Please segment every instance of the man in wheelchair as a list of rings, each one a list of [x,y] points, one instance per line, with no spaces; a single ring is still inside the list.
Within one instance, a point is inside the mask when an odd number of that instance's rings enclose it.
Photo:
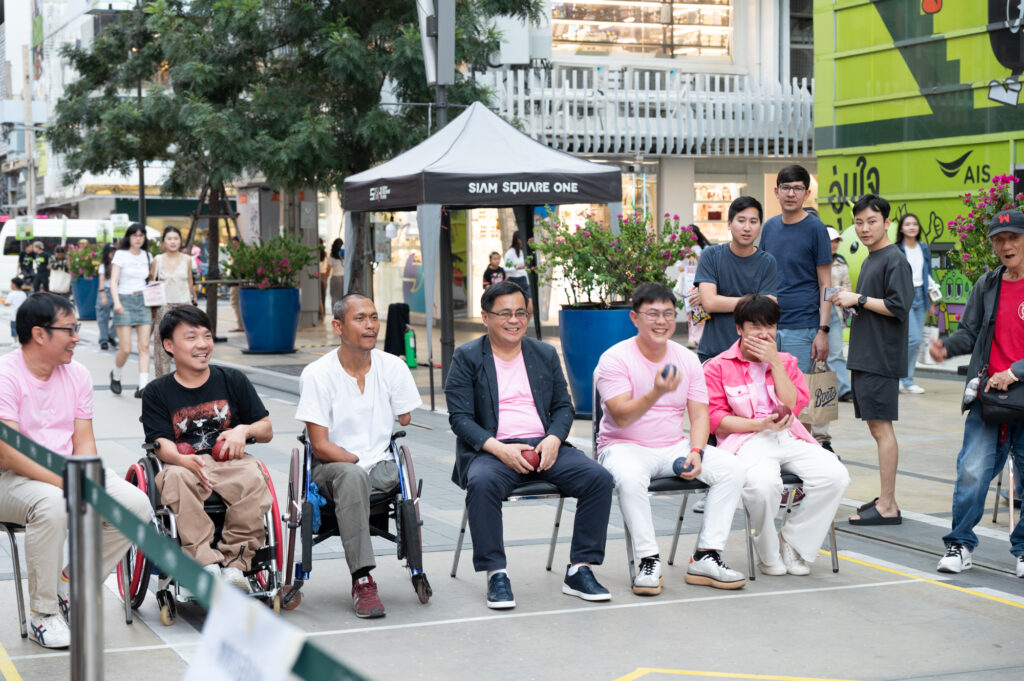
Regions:
[[[386,613],[370,573],[375,566],[370,529],[370,495],[375,492],[389,492],[398,485],[398,467],[388,454],[393,426],[396,418],[401,426],[409,425],[411,411],[422,404],[416,384],[409,370],[401,359],[376,349],[380,324],[376,308],[370,299],[358,294],[349,294],[334,304],[332,327],[340,339],[340,346],[304,368],[300,380],[300,396],[295,419],[305,422],[312,458],[311,479],[321,494],[334,504],[336,520],[353,584],[351,592],[356,615],[362,618],[382,617]]]
[[[221,575],[230,583],[247,592],[250,588],[244,572],[250,569],[255,552],[265,543],[263,519],[273,500],[262,466],[243,450],[248,438],[267,443],[273,438],[269,414],[247,377],[237,370],[209,365],[214,345],[210,320],[202,310],[188,305],[171,308],[162,319],[159,331],[163,347],[175,361],[175,371],[149,383],[142,394],[142,421],[147,442],[158,444],[155,454],[165,466],[155,480],[163,502],[175,514],[178,534],[184,551],[212,573]],[[204,509],[204,502],[216,491],[227,507],[220,539],[214,546],[215,525]]]

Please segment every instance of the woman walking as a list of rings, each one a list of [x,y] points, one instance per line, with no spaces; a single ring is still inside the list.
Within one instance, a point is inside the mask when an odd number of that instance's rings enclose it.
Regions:
[[[904,254],[911,267],[914,289],[914,297],[908,314],[908,365],[906,377],[902,378],[899,390],[901,393],[922,394],[926,391],[913,381],[919,348],[921,344],[926,314],[930,308],[928,300],[928,290],[930,279],[931,263],[930,252],[927,244],[919,239],[921,230],[920,223],[916,215],[909,213],[900,218],[896,239],[896,244]]]
[[[113,310],[112,298],[110,292],[110,279],[111,263],[113,256],[117,249],[111,244],[106,244],[103,249],[100,264],[98,269],[99,283],[95,309],[97,322],[99,330],[99,340],[101,349],[106,350],[112,345],[116,348],[117,344],[114,328],[111,322],[111,317]]]
[[[192,262],[190,257],[181,252],[182,236],[178,228],[170,225],[164,229],[161,239],[161,245],[163,252],[151,262],[150,280],[164,282],[165,294],[165,304],[157,308],[153,321],[154,365],[156,378],[162,376],[170,371],[171,357],[163,348],[159,332],[160,323],[166,312],[175,307],[195,303],[192,275]]]
[[[330,256],[327,262],[327,275],[329,278],[329,286],[332,306],[344,296],[344,241],[340,238],[336,238],[332,244]]]
[[[507,278],[517,284],[525,292],[528,303],[532,301],[531,289],[525,262],[525,254],[519,234],[515,233],[512,237],[510,247],[504,254],[504,268],[507,274]]]
[[[142,390],[148,382],[150,357],[149,342],[152,326],[152,313],[144,303],[143,293],[150,271],[151,256],[148,251],[148,240],[144,226],[136,222],[129,226],[120,242],[111,262],[110,287],[114,313],[114,323],[119,343],[118,351],[115,357],[115,365],[110,375],[110,391],[115,394],[122,394],[121,382],[123,369],[131,350],[131,334],[134,329],[137,334],[139,377],[135,397],[141,398]]]

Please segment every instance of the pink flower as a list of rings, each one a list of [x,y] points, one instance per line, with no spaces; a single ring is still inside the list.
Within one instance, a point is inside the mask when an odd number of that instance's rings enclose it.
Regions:
[[[678,214],[675,214],[671,217],[673,217],[673,220],[677,221],[680,219]]]
[[[590,237],[591,235],[592,234],[588,231],[584,230],[581,234],[585,237]]]
[[[266,273],[266,269],[262,267],[259,267],[256,271],[257,276],[258,275],[263,275]]]

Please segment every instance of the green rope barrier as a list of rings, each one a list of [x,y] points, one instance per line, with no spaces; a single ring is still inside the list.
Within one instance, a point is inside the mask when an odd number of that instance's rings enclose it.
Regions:
[[[162,535],[153,525],[141,520],[109,495],[104,487],[87,478],[84,487],[86,501],[98,510],[103,517],[136,545],[143,554],[160,566],[162,571],[171,576],[183,587],[191,591],[196,601],[209,611],[211,606],[215,582],[213,576],[207,572],[193,559],[183,552],[180,546]],[[292,669],[294,674],[308,681],[368,681],[363,677],[307,640],[303,642],[303,646]],[[0,440],[57,475],[63,476],[66,458],[40,445],[18,431],[0,421]]]

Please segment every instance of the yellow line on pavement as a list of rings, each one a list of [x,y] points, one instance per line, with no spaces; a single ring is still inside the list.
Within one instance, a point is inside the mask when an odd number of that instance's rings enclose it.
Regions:
[[[945,588],[1017,608],[1024,609],[1024,604],[995,596],[971,589],[928,578],[845,556],[840,553],[839,558],[846,561],[885,572]],[[829,551],[821,550],[821,553],[830,555]]]
[[[21,676],[3,645],[0,642],[0,672],[6,681],[23,681]]]
[[[639,668],[633,672],[617,679],[614,681],[633,681],[649,674],[656,674],[721,678],[740,679],[752,679],[772,681],[849,681],[841,679],[830,679],[814,677],[800,677],[776,675],[749,674],[739,673],[718,672],[695,670],[682,670],[651,668]]]

